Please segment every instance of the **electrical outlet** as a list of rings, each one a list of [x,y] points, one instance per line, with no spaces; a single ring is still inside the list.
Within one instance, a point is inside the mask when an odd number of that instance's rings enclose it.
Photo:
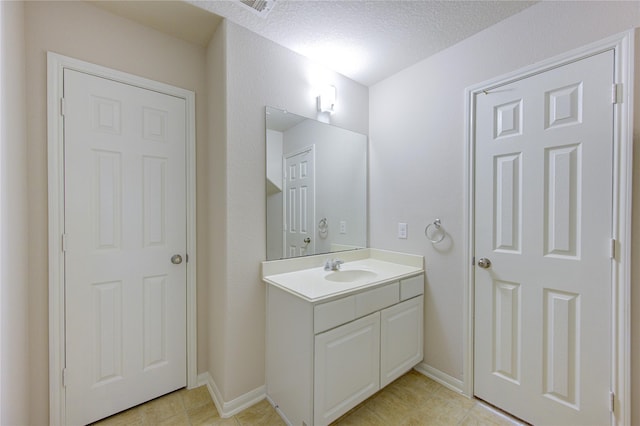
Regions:
[[[346,221],[340,221],[339,224],[339,233],[342,234],[346,234]]]
[[[407,239],[408,230],[407,225],[407,223],[398,223],[398,238],[403,239]]]

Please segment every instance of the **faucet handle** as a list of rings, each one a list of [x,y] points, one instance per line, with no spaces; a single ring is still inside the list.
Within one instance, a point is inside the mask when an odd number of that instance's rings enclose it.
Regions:
[[[331,270],[335,271],[339,271],[340,269],[340,265],[344,263],[345,262],[339,259],[333,259],[331,263]]]
[[[331,270],[332,269],[333,261],[332,259],[328,258],[327,258],[324,264],[324,270],[327,271]]]
[[[339,259],[335,259],[327,258],[324,265],[324,270],[327,271],[331,270],[336,271],[340,270],[340,265],[344,263],[344,261]]]

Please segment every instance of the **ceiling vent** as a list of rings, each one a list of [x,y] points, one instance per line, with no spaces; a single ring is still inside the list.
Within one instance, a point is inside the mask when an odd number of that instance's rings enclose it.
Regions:
[[[266,17],[272,9],[276,1],[277,0],[237,0],[242,6],[250,10],[257,15],[263,18],[267,18]]]

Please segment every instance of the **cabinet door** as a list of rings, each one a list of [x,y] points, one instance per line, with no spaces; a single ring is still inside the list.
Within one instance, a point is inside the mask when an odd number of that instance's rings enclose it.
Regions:
[[[423,357],[423,296],[419,296],[381,311],[381,367],[380,386],[384,387],[422,361]]]
[[[326,425],[335,420],[352,408],[376,392],[379,388],[380,346],[380,313],[376,312],[360,319],[315,336],[314,407],[314,426]]]

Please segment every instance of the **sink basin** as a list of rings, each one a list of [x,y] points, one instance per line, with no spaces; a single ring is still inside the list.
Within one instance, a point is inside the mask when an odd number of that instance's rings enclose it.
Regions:
[[[352,282],[370,279],[372,279],[378,275],[375,272],[367,270],[357,270],[354,269],[350,270],[344,270],[332,272],[326,275],[324,278],[329,281],[338,282]]]

